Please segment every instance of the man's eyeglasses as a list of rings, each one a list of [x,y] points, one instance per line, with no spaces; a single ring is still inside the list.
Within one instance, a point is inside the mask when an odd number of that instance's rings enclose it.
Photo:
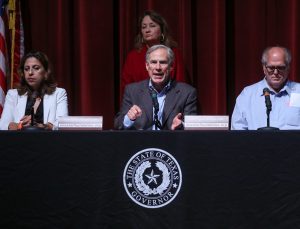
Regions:
[[[275,70],[277,70],[277,72],[283,72],[287,70],[287,66],[286,65],[280,66],[271,66],[265,65],[266,69],[267,69],[268,73],[272,73],[270,74],[274,73]]]

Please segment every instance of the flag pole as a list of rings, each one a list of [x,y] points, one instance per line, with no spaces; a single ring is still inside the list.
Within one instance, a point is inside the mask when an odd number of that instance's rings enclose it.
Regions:
[[[9,16],[9,28],[11,32],[11,58],[10,81],[10,88],[13,88],[14,82],[14,64],[15,46],[15,33],[16,27],[15,29],[16,15],[16,4],[15,0],[9,0],[8,6]]]

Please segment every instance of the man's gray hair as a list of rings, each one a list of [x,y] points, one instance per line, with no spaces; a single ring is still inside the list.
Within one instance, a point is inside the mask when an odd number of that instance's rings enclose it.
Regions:
[[[147,50],[146,57],[146,62],[149,63],[150,59],[150,57],[149,57],[152,52],[159,49],[163,49],[167,50],[168,60],[168,64],[170,67],[173,63],[174,59],[174,53],[171,48],[168,47],[164,45],[159,44],[161,45],[156,45],[152,46]]]
[[[284,51],[285,55],[285,63],[288,67],[290,65],[292,58],[290,50],[284,47],[279,46],[276,46],[272,47],[267,47],[263,52],[261,60],[262,65],[266,65],[267,63],[267,61],[270,49],[277,47],[275,48],[280,48]]]

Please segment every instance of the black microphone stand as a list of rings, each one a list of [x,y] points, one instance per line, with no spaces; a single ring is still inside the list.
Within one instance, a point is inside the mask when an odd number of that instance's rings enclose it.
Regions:
[[[32,107],[31,110],[31,121],[30,126],[26,127],[24,127],[20,130],[25,131],[44,131],[45,129],[46,128],[36,126],[34,123],[34,107]]]
[[[158,114],[159,108],[158,110],[156,106],[154,109],[154,118],[155,130],[161,129],[161,125],[159,119],[158,118]]]
[[[271,131],[275,130],[279,130],[279,128],[275,127],[270,127],[270,117],[271,107],[269,106],[268,105],[266,110],[267,118],[267,125],[266,127],[262,127],[258,128],[258,130]]]
[[[162,129],[162,126],[158,118],[159,106],[159,104],[157,98],[157,94],[154,90],[150,90],[150,93],[152,100],[154,111],[154,115],[153,119],[154,119],[153,121],[155,126],[155,130]]]

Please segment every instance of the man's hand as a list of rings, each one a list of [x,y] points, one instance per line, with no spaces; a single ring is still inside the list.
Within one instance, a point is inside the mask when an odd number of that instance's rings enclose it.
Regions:
[[[174,118],[171,126],[171,130],[174,130],[178,128],[182,125],[182,119],[183,117],[182,113],[178,113]]]
[[[134,121],[135,120],[142,115],[142,111],[140,107],[136,105],[133,105],[128,112],[127,115],[131,121]]]

